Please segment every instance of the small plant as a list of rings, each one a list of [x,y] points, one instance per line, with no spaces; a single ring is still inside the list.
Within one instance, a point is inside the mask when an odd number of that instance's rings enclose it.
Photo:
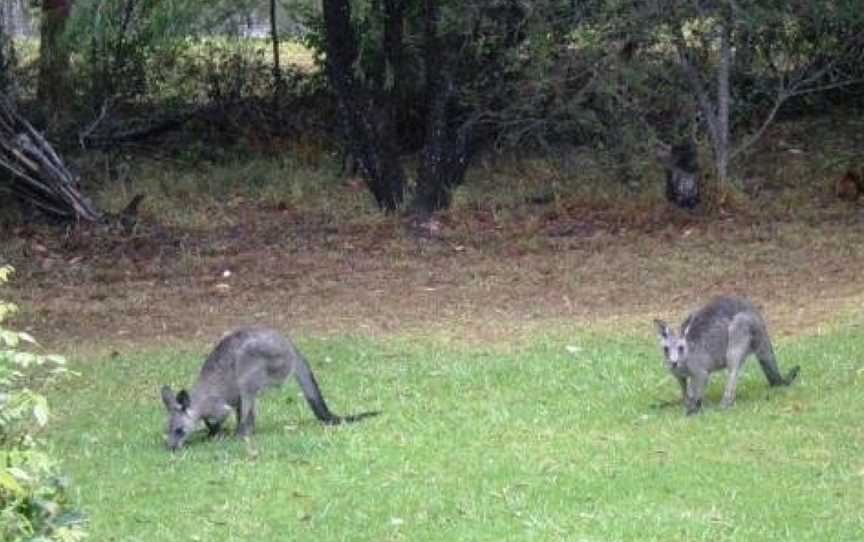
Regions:
[[[7,329],[3,325],[3,320],[17,309],[14,305],[0,301],[0,539],[11,542],[24,541],[51,541],[72,542],[85,538],[80,514],[70,506],[66,480],[57,474],[56,462],[44,449],[37,437],[38,431],[47,424],[49,413],[47,398],[33,388],[49,383],[68,373],[64,359],[58,356],[32,354],[21,349],[26,343],[35,344],[35,340],[28,334]],[[7,282],[13,268],[4,265],[0,270],[0,284]]]

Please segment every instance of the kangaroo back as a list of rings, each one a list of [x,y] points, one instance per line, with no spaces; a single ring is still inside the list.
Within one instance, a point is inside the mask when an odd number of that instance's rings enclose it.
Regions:
[[[719,297],[688,316],[681,326],[681,335],[685,337],[688,342],[695,346],[701,346],[707,350],[713,355],[725,355],[725,351],[728,345],[728,332],[730,324],[737,314],[751,310],[755,310],[747,300],[739,298],[727,297]]]

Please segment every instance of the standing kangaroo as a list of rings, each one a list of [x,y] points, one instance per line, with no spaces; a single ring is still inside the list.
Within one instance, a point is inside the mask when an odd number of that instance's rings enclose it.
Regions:
[[[181,447],[202,420],[212,436],[219,434],[221,425],[233,410],[237,418],[236,434],[243,438],[254,430],[256,411],[256,397],[266,387],[281,385],[290,375],[294,374],[312,411],[319,420],[329,425],[355,421],[379,413],[371,412],[345,417],[336,416],[328,408],[308,363],[291,342],[274,330],[262,328],[250,328],[236,331],[224,338],[211,353],[201,368],[199,379],[191,393],[181,390],[176,396],[168,385],[161,388],[162,401],[168,411],[167,446],[172,452]]]
[[[771,386],[790,385],[798,374],[800,367],[796,365],[785,377],[781,375],[764,320],[754,305],[748,299],[737,297],[718,297],[705,306],[689,315],[682,324],[679,336],[663,321],[655,320],[667,367],[679,382],[687,414],[691,415],[697,413],[701,407],[703,395],[711,373],[726,367],[730,372],[721,403],[723,407],[730,407],[735,401],[737,381],[745,360],[751,354],[755,354]]]

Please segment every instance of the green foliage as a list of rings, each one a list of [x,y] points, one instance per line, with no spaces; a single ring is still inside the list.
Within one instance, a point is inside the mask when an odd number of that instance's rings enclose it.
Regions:
[[[79,0],[76,4],[67,27],[66,38],[69,46],[79,57],[79,88],[85,89],[84,96],[91,107],[99,107],[103,101],[161,97],[156,91],[179,82],[171,78],[177,73],[177,62],[192,52],[198,38],[203,35],[221,35],[227,19],[243,12],[252,2],[211,1],[204,9],[199,2],[179,0],[162,2],[152,2],[141,0]]]
[[[271,66],[264,49],[237,42],[229,42],[209,40],[202,44],[197,63],[202,69],[207,97],[213,103],[229,103],[250,97],[271,95],[272,89],[272,81]]]
[[[174,57],[181,52],[184,46],[183,37],[194,19],[194,12],[189,2],[144,2],[133,0],[86,0],[77,3],[67,27],[67,38],[81,56],[80,83],[89,89],[86,94],[97,106],[106,99],[133,98],[147,93],[147,62]]]
[[[49,411],[47,397],[33,389],[51,382],[67,373],[63,357],[35,354],[22,350],[23,345],[35,343],[34,339],[26,333],[9,330],[2,326],[4,319],[16,309],[14,305],[0,301],[0,538],[5,541],[44,541],[73,542],[84,538],[80,515],[71,507],[66,480],[57,474],[57,465],[37,439],[37,432],[48,423]],[[7,282],[11,267],[0,267],[0,284]]]

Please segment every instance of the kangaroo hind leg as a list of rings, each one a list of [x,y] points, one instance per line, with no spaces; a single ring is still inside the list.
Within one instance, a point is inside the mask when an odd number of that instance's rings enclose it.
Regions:
[[[251,434],[254,430],[256,411],[256,404],[255,396],[250,394],[241,397],[240,401],[236,408],[237,414],[237,424],[236,433],[238,437],[245,437]]]
[[[726,364],[728,371],[728,379],[720,405],[725,408],[733,405],[737,395],[737,383],[746,358],[752,351],[753,340],[752,323],[745,315],[739,315],[734,318],[729,327],[729,334],[726,355]]]
[[[754,339],[754,351],[761,367],[768,381],[770,386],[786,386],[791,384],[795,379],[800,369],[800,366],[794,366],[784,378],[781,372],[770,339],[763,325],[760,332]]]

